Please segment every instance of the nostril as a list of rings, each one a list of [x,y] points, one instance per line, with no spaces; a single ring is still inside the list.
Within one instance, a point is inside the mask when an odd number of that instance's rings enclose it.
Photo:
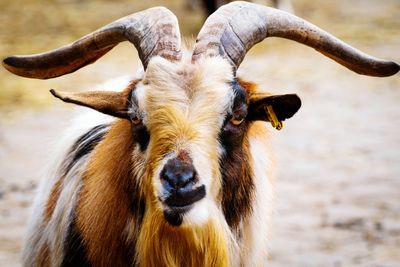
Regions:
[[[172,180],[170,175],[168,175],[163,169],[163,172],[161,174],[161,179],[164,190],[165,188],[168,191],[175,188],[176,187],[176,183]]]
[[[178,180],[177,184],[178,188],[184,187],[189,184],[193,182],[195,178],[195,174],[194,170],[188,170],[184,171],[178,175]]]
[[[177,180],[176,175],[167,168],[164,168],[161,174],[161,178],[163,182],[164,187],[167,187],[176,188],[177,184]]]
[[[189,164],[178,159],[170,159],[164,167],[161,173],[161,178],[164,188],[169,191],[172,189],[178,190],[179,189],[184,189],[196,181],[196,173],[192,164]]]

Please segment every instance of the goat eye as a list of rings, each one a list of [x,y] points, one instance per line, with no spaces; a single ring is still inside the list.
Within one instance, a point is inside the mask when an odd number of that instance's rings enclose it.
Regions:
[[[244,120],[244,117],[241,116],[239,117],[232,116],[231,120],[230,118],[230,123],[236,126],[240,125]]]
[[[136,116],[135,116],[131,118],[131,122],[136,125],[140,124],[142,121],[140,117]]]
[[[141,124],[142,123],[142,119],[140,115],[136,113],[137,114],[130,114],[129,118],[132,123],[132,124],[137,125]]]

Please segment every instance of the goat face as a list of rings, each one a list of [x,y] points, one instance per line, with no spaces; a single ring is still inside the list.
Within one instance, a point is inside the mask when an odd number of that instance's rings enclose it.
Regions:
[[[162,212],[166,220],[172,225],[178,225],[182,223],[201,224],[208,220],[209,216],[218,211],[221,206],[221,184],[223,180],[220,164],[224,156],[242,148],[246,130],[251,118],[255,118],[255,108],[249,115],[249,93],[234,78],[231,65],[222,58],[207,58],[193,63],[172,63],[160,57],[155,57],[150,62],[142,79],[133,86],[128,103],[128,116],[131,120],[134,136],[141,136],[137,141],[136,152],[142,155],[141,164],[137,164],[134,172],[139,178],[144,172],[143,187],[146,203],[151,203],[149,209],[155,212]],[[284,107],[286,117],[292,116],[300,106],[300,102],[296,95],[281,96],[290,104]]]
[[[225,117],[232,107],[233,92],[229,86],[232,80],[231,67],[224,60],[206,60],[195,65],[189,66],[174,64],[162,58],[154,58],[149,64],[142,81],[138,83],[132,94],[132,108],[132,112],[141,118],[140,123],[147,129],[149,136],[149,144],[144,152],[146,185],[147,203],[155,203],[154,209],[164,213],[165,218],[171,225],[181,225],[184,213],[188,222],[201,223],[207,219],[209,211],[217,209],[216,202],[221,182],[219,167],[219,155],[222,150],[219,141],[219,133]],[[134,123],[133,128],[139,127]]]

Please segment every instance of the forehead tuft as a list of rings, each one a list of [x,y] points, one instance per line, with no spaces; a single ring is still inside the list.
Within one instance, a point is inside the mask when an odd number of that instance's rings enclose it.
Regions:
[[[175,107],[182,112],[188,109],[197,109],[202,105],[208,105],[210,108],[215,107],[215,112],[221,113],[232,101],[232,92],[230,85],[233,78],[233,73],[231,65],[225,59],[218,57],[201,59],[193,63],[191,61],[171,62],[161,57],[154,57],[149,63],[141,83],[137,87],[137,95],[140,95],[141,106],[145,112],[149,114],[153,111],[166,106]]]
[[[233,80],[233,71],[231,65],[224,59],[220,57],[206,58],[201,59],[193,63],[188,60],[184,60],[180,62],[171,62],[161,57],[154,57],[150,62],[144,75],[143,82],[145,84],[149,84],[153,86],[157,86],[187,90],[194,90],[198,88],[211,87],[215,84],[226,83]]]

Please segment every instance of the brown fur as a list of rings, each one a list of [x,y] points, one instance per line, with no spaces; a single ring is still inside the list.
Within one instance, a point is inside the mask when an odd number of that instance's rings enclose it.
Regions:
[[[236,78],[236,79],[240,85],[240,86],[244,88],[249,98],[254,94],[257,92],[257,84],[253,82],[246,81],[239,77]]]
[[[158,113],[154,114],[155,118],[150,118],[151,126],[152,142],[148,149],[151,156],[146,174],[146,181],[143,185],[146,193],[146,197],[147,209],[140,232],[136,250],[140,266],[156,267],[157,266],[191,266],[195,267],[199,266],[228,266],[229,259],[227,240],[222,228],[210,222],[202,226],[183,227],[175,228],[168,225],[159,206],[155,197],[151,179],[154,175],[155,169],[159,164],[164,155],[169,151],[178,151],[185,146],[186,141],[196,138],[200,138],[197,132],[193,130],[190,124],[178,111],[165,107]],[[218,155],[211,155],[216,158]]]
[[[252,203],[252,195],[254,187],[249,157],[248,139],[245,137],[243,141],[243,146],[235,148],[231,153],[222,159],[221,170],[223,182],[222,203],[223,210],[228,224],[234,232],[239,232],[239,225],[240,221],[246,219],[252,211],[251,205]]]
[[[61,178],[57,180],[57,181],[54,185],[48,198],[44,209],[44,218],[46,222],[49,222],[56,206],[59,196],[61,192],[63,181],[64,183],[65,176],[62,176]]]
[[[235,140],[232,142],[239,144],[239,145],[233,147],[221,160],[221,170],[223,182],[222,203],[223,210],[228,224],[235,233],[240,234],[240,222],[246,219],[252,213],[252,203],[254,186],[252,169],[249,151],[248,131],[250,126],[252,125],[245,121],[240,134],[235,134],[239,140]],[[256,91],[257,87],[255,83],[245,81],[239,78],[237,80],[241,86],[245,89],[248,99],[251,94]]]
[[[132,261],[135,255],[128,255],[131,250],[123,239],[125,226],[130,217],[128,204],[130,200],[127,193],[132,187],[131,182],[131,152],[133,148],[130,124],[126,121],[117,121],[112,127],[104,139],[95,149],[84,178],[84,182],[77,208],[77,228],[81,233],[88,252],[88,256],[93,265],[98,266],[114,265],[118,266],[125,265]],[[211,221],[201,227],[186,227],[175,228],[168,225],[163,216],[162,211],[157,210],[157,205],[149,204],[141,228],[136,248],[138,261],[141,266],[229,266],[228,239],[222,227]],[[148,198],[147,201],[155,201],[155,199]]]
[[[193,267],[206,267],[210,266],[229,267],[229,254],[227,240],[223,229],[219,227],[216,223],[210,221],[207,224],[200,227],[195,226],[185,227],[174,227],[167,224],[161,212],[148,211],[145,217],[140,234],[138,242],[139,246],[137,250],[140,267],[180,267],[184,266]]]
[[[47,243],[41,247],[41,248],[38,254],[36,261],[37,266],[46,267],[50,267],[50,249]]]
[[[168,151],[174,151],[179,148],[187,140],[193,139],[197,137],[197,132],[194,131],[190,124],[179,111],[171,107],[163,107],[153,113],[150,119],[149,130],[151,128],[152,142],[148,149],[151,156],[149,160],[148,172],[147,177],[152,177],[155,169],[158,165],[160,161]],[[176,143],[179,140],[181,144]],[[182,140],[183,136],[186,140]]]
[[[114,123],[102,142],[100,142],[93,152],[93,156],[84,175],[84,181],[77,207],[76,214],[76,219],[77,228],[81,233],[88,252],[88,258],[94,266],[127,266],[132,259],[133,255],[129,255],[130,248],[127,248],[123,239],[124,228],[130,216],[129,198],[128,191],[131,181],[131,155],[133,148],[131,127],[128,121],[119,120]]]

